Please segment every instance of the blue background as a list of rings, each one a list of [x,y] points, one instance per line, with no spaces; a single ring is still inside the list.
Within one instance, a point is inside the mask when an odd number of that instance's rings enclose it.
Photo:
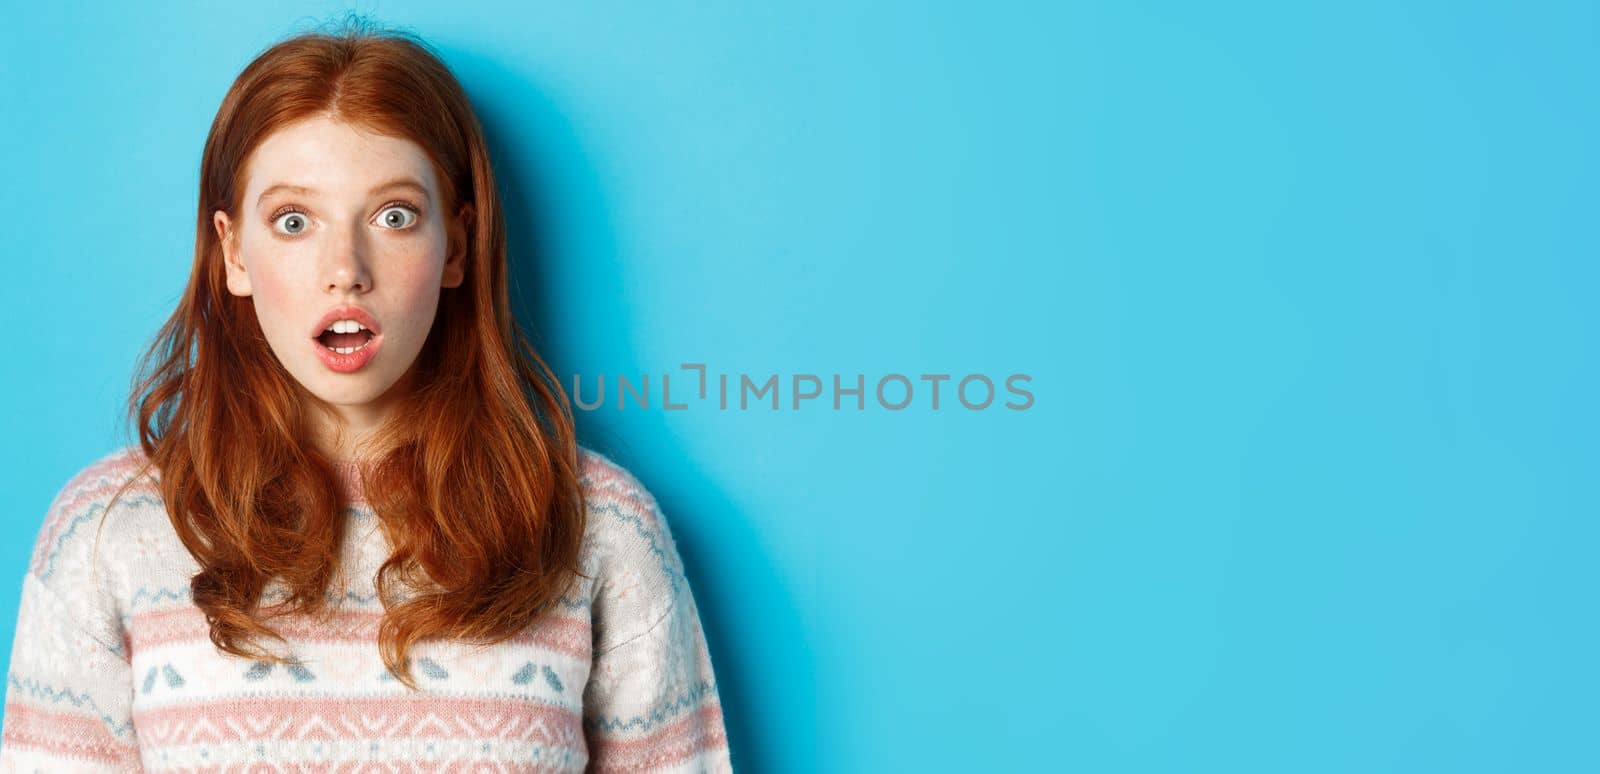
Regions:
[[[708,634],[741,770],[1408,771],[1595,770],[1597,569],[1596,164],[1600,16],[1592,3],[1455,2],[946,4],[811,2],[749,3],[367,2],[356,7],[433,41],[466,85],[489,132],[506,196],[521,316],[562,378],[671,373],[700,361],[714,374],[867,376],[867,410],[831,411],[831,392],[801,409],[606,409],[578,413],[586,442],[632,469],[660,497],[680,542]],[[134,359],[176,302],[191,259],[199,153],[214,110],[237,71],[265,45],[341,11],[337,2],[133,7],[8,3],[0,37],[0,205],[5,224],[6,422],[1,614],[7,646],[31,540],[52,495],[71,474],[113,446]],[[884,411],[869,389],[886,373],[1031,374],[1032,408],[968,411],[950,398]]]

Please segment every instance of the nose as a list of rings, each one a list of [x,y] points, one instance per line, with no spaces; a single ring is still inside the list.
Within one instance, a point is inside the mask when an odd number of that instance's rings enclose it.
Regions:
[[[352,233],[347,233],[341,238],[330,239],[323,263],[323,284],[326,290],[334,293],[353,292],[361,293],[372,290],[372,280],[368,258],[368,247],[364,242],[359,227]]]

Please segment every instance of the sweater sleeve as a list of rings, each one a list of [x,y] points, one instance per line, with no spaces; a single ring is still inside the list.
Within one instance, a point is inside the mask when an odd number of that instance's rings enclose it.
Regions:
[[[140,772],[139,748],[131,718],[134,693],[132,670],[117,592],[119,549],[128,543],[117,526],[122,505],[107,511],[111,494],[132,472],[129,455],[115,452],[82,469],[62,487],[51,504],[35,538],[30,567],[24,572],[7,679],[3,719],[0,723],[0,774],[28,774],[34,772]]]
[[[655,499],[640,487],[631,496],[598,510],[596,517],[616,520],[617,550],[607,561],[595,595],[596,641],[589,680],[584,693],[584,724],[590,755],[590,772],[732,772],[719,695],[704,631],[673,537]]]
[[[0,774],[76,772],[135,772],[141,769],[130,716],[133,693],[130,664],[118,650],[98,639],[75,620],[67,606],[31,572],[25,574],[9,668],[3,722],[0,732]]]

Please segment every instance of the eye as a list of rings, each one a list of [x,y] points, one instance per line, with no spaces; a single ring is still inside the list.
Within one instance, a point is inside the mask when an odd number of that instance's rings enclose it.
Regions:
[[[304,213],[297,210],[285,210],[274,216],[273,221],[274,228],[280,232],[290,235],[297,235],[303,232],[309,225]]]
[[[408,228],[415,224],[419,217],[418,212],[408,205],[400,204],[391,204],[379,213],[378,222],[385,227],[398,230]]]

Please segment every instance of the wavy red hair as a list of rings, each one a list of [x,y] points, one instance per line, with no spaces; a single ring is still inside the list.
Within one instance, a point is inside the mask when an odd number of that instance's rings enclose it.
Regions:
[[[357,25],[336,32],[300,34],[267,48],[242,71],[223,98],[202,152],[194,263],[182,298],[140,362],[128,408],[145,460],[135,482],[153,467],[159,470],[159,488],[177,534],[202,568],[190,581],[194,604],[205,612],[220,651],[281,663],[290,660],[256,646],[254,636],[280,638],[262,616],[325,613],[346,525],[334,463],[310,445],[308,402],[319,400],[296,382],[269,349],[249,298],[228,294],[213,210],[239,215],[246,161],[263,138],[299,119],[325,113],[370,131],[413,140],[429,154],[441,184],[446,213],[472,207],[467,263],[463,285],[443,290],[434,326],[414,365],[414,387],[377,435],[364,478],[365,495],[393,549],[374,580],[386,611],[379,629],[379,648],[388,670],[414,690],[406,653],[418,641],[447,637],[488,645],[511,638],[556,604],[577,576],[585,516],[576,439],[566,393],[515,322],[509,305],[504,223],[484,134],[462,87],[430,46],[412,34]],[[263,608],[264,591],[281,582],[282,603]]]

